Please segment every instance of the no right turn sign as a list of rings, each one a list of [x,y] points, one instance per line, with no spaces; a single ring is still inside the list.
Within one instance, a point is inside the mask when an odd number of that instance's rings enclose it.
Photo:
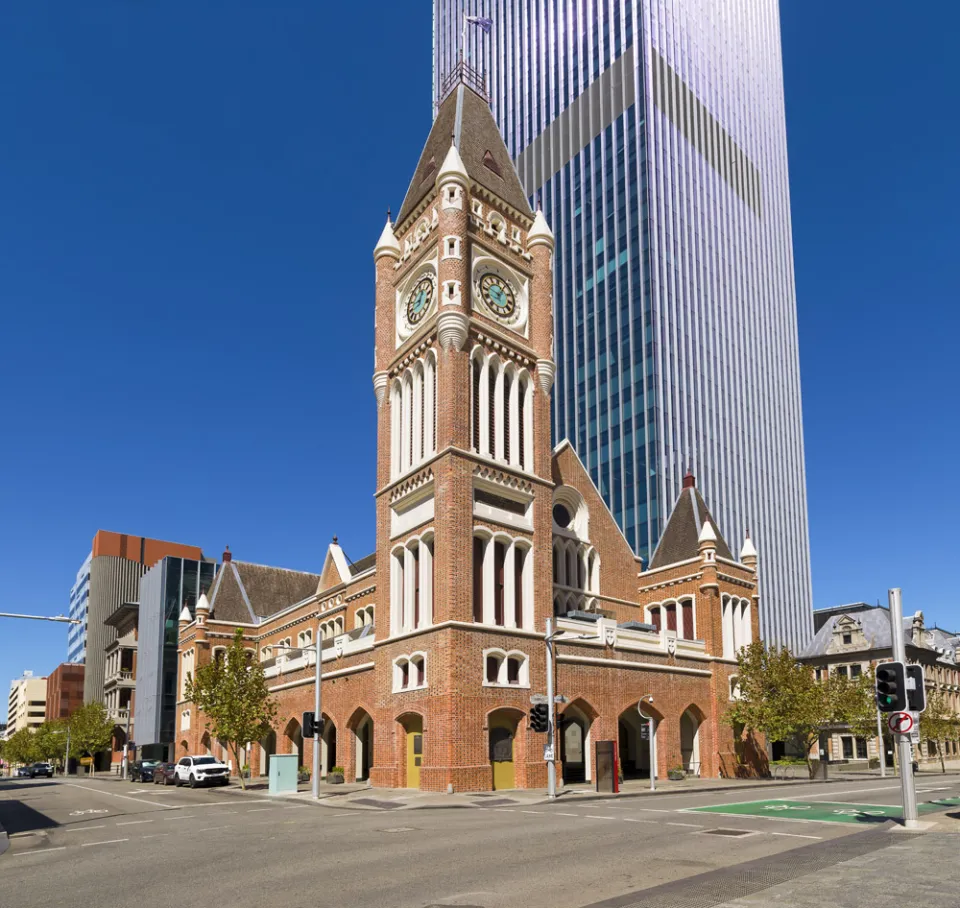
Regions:
[[[914,719],[911,713],[907,712],[898,712],[889,714],[888,721],[888,726],[891,731],[898,734],[908,734],[914,729]]]

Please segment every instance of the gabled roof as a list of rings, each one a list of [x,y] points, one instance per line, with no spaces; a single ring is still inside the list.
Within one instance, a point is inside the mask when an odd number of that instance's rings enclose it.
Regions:
[[[716,536],[716,553],[718,557],[735,560],[715,521],[696,487],[692,476],[688,475],[684,481],[684,486],[669,519],[652,558],[648,569],[654,569],[698,557],[699,553],[699,540],[705,521],[711,525]]]
[[[316,591],[320,575],[232,560],[223,563],[209,594],[211,617],[218,621],[248,623],[253,624],[313,595]]]
[[[462,82],[442,101],[397,219],[398,225],[432,192],[438,172],[446,159],[452,143],[457,149],[463,164],[471,180],[488,190],[508,205],[533,219],[533,214],[519,178],[487,101]]]

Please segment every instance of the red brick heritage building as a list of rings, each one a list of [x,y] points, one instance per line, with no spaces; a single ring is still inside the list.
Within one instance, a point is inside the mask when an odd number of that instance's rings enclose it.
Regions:
[[[553,236],[541,211],[533,214],[485,99],[462,82],[443,101],[396,222],[388,221],[376,248],[375,390],[378,428],[376,553],[353,564],[334,539],[319,576],[236,562],[228,555],[208,595],[181,615],[177,753],[222,752],[183,693],[186,674],[215,656],[240,626],[264,667],[281,708],[276,730],[249,750],[251,773],[263,774],[269,754],[298,752],[309,766],[313,742],[301,739],[300,716],[314,705],[314,634],[323,639],[323,774],[342,764],[348,781],[368,778],[374,786],[464,790],[545,786],[544,736],[527,729],[531,694],[546,692],[544,625],[552,617],[558,626],[556,691],[567,699],[558,709],[558,753],[565,782],[593,778],[596,742],[616,741],[626,777],[650,772],[637,706],[642,695],[653,695],[657,774],[680,765],[710,778],[740,772],[733,731],[721,720],[733,694],[736,650],[758,634],[757,555],[750,541],[735,559],[689,476],[648,570],[635,557],[570,444],[551,445]]]

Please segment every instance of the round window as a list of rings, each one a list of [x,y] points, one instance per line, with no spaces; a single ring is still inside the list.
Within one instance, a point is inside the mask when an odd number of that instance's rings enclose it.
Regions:
[[[566,506],[558,503],[553,508],[553,519],[556,525],[563,528],[568,528],[572,522],[572,518],[570,513]]]

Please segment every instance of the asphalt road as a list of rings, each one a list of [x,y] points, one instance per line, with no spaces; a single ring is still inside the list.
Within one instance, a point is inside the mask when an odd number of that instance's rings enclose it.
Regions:
[[[590,904],[679,906],[670,889],[742,866],[803,867],[890,846],[889,822],[879,815],[851,815],[851,808],[810,808],[817,803],[896,804],[900,788],[894,779],[735,792],[697,793],[577,802],[576,795],[553,804],[527,807],[487,805],[471,809],[348,810],[220,790],[191,790],[83,779],[75,781],[3,780],[0,784],[0,821],[10,836],[10,849],[0,857],[0,908],[49,908],[61,905],[92,905],[107,908],[156,903],[188,908],[228,903],[233,908],[260,908],[264,903],[319,908],[425,908],[444,904],[488,908],[581,908]],[[960,776],[926,777],[919,785],[922,800],[960,797]],[[777,800],[756,809],[757,816],[697,812],[696,808],[759,800],[775,794]],[[650,889],[653,901],[624,901],[622,896]],[[822,820],[836,809],[838,822]]]

